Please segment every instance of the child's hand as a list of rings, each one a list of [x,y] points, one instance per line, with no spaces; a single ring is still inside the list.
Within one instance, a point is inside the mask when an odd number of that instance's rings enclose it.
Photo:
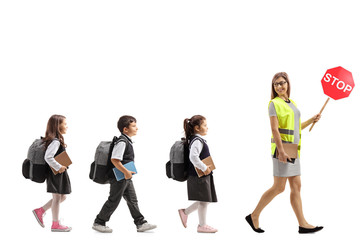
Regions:
[[[58,172],[61,173],[63,173],[67,168],[65,166],[61,166],[61,167]]]
[[[135,172],[131,171],[126,171],[124,174],[126,180],[128,180],[132,178],[132,174],[135,174]]]
[[[208,166],[206,170],[204,173],[205,175],[209,175],[211,172],[210,168]]]

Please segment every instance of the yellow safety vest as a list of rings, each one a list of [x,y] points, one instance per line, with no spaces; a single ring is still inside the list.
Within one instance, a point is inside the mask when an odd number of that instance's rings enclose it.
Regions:
[[[269,106],[272,101],[273,102],[275,107],[279,124],[279,130],[281,137],[282,142],[285,143],[293,143],[294,141],[294,134],[295,124],[294,113],[293,111],[284,100],[278,97],[277,97],[273,99],[269,102]],[[298,158],[300,157],[301,137],[301,121],[299,118],[299,133],[298,154]],[[272,135],[271,142],[271,147],[272,155],[274,155],[275,154],[276,144]],[[290,99],[291,102],[296,106],[295,102]]]

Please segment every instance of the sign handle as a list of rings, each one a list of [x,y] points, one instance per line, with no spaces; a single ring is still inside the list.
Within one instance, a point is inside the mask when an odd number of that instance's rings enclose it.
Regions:
[[[322,108],[320,112],[320,115],[322,113],[325,107],[330,99],[329,96]],[[309,133],[311,131],[315,124],[315,123],[314,121],[310,129],[309,128]]]

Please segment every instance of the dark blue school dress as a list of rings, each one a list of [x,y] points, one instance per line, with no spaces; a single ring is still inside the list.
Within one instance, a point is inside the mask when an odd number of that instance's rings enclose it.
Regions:
[[[71,192],[71,183],[66,169],[63,173],[59,173],[55,176],[52,171],[48,165],[48,173],[46,181],[47,183],[47,192],[51,193],[62,194],[70,194]],[[65,147],[63,147],[60,143],[60,146],[54,157],[55,157],[64,151],[65,151]]]
[[[194,165],[190,162],[188,170],[187,188],[188,192],[188,200],[191,200],[207,202],[217,202],[217,197],[214,182],[213,174],[212,172],[208,175],[199,178],[195,170]],[[199,138],[202,143],[203,143],[203,147],[199,157],[201,161],[202,160],[210,156],[209,148],[205,140],[197,136],[193,136],[189,138],[190,144],[195,138]],[[191,145],[188,147],[191,148]]]

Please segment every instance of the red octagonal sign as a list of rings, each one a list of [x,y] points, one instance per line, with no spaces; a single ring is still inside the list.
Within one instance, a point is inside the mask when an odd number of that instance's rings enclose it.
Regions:
[[[349,96],[355,85],[354,84],[353,78],[351,72],[339,66],[339,67],[328,69],[325,74],[321,81],[323,89],[325,94],[335,100],[341,99]]]

